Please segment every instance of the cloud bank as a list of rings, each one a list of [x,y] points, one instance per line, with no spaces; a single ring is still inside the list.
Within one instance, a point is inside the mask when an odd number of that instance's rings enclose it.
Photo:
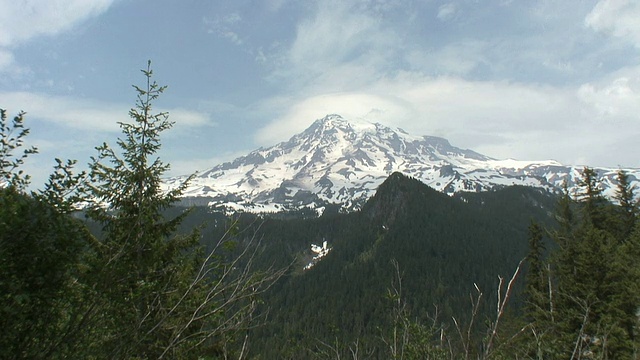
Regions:
[[[297,27],[294,39],[281,55],[286,65],[274,71],[272,77],[291,84],[291,95],[268,99],[261,106],[271,110],[278,104],[292,104],[257,134],[257,141],[265,146],[283,140],[308,126],[310,122],[331,113],[401,127],[415,134],[443,136],[456,145],[468,147],[491,156],[530,159],[546,157],[553,148],[561,161],[612,166],[609,157],[611,147],[638,149],[634,142],[620,134],[640,133],[640,67],[602,69],[602,76],[592,78],[577,73],[603,54],[597,49],[586,55],[580,44],[583,39],[613,38],[637,47],[640,39],[640,4],[629,1],[600,1],[572,22],[556,16],[557,9],[536,7],[517,10],[521,16],[571,40],[569,49],[566,42],[548,43],[533,33],[524,38],[501,33],[493,37],[460,38],[437,45],[420,41],[397,26],[389,27],[386,19],[392,16],[392,1],[386,12],[372,6],[378,2],[347,2],[321,1]],[[452,3],[433,8],[429,16],[415,21],[429,24],[456,21],[462,26],[471,19],[459,19],[466,10]],[[531,81],[522,72],[563,74],[565,82]],[[632,151],[621,157],[627,166],[640,166]],[[540,56],[547,53],[563,55],[555,59]]]
[[[34,38],[41,36],[54,36],[69,30],[78,24],[90,18],[95,17],[105,12],[117,0],[36,0],[28,1],[0,0],[0,72],[16,68],[12,49]]]

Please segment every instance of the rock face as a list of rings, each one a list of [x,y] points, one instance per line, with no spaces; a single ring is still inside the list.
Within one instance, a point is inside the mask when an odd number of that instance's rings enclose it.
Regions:
[[[541,187],[554,192],[566,181],[570,190],[574,189],[582,170],[582,166],[566,166],[554,161],[533,161],[497,160],[472,151],[453,147],[446,139],[430,136],[413,136],[401,130],[361,121],[349,121],[338,115],[329,115],[316,121],[307,129],[287,141],[265,149],[261,148],[231,162],[224,163],[201,173],[192,181],[185,194],[185,198],[197,198],[199,203],[206,199],[211,206],[234,210],[258,212],[311,208],[321,211],[328,204],[337,204],[344,212],[359,209],[375,192],[378,186],[392,173],[396,171],[415,178],[437,190],[449,194],[490,190],[501,186],[518,185]],[[606,196],[614,196],[617,169],[595,168],[601,179]],[[632,185],[640,180],[640,169],[627,169]],[[166,185],[171,188],[182,182],[184,177],[168,179]]]

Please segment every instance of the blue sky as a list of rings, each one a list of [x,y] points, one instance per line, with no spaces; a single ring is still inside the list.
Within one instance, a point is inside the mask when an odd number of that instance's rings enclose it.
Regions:
[[[24,109],[32,132],[27,142],[40,148],[41,153],[28,161],[27,170],[34,174],[34,186],[44,181],[55,157],[76,159],[84,165],[95,152],[93,148],[105,141],[114,145],[119,134],[118,121],[128,121],[127,112],[136,99],[131,84],[142,84],[141,70],[150,58],[157,81],[169,87],[155,106],[168,112],[177,125],[164,136],[161,157],[172,164],[172,176],[205,169],[254,149],[284,141],[328,113],[400,127],[413,134],[445,137],[455,146],[471,149],[492,157],[525,160],[554,159],[566,164],[640,168],[640,1],[551,0],[441,1],[419,0],[44,0],[0,0],[0,106],[12,115]]]

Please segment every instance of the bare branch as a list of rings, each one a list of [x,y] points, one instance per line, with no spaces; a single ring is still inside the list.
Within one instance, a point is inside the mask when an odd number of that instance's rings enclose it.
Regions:
[[[504,282],[504,278],[500,277],[499,285],[497,291],[497,297],[498,301],[497,306],[497,311],[496,318],[494,322],[491,327],[491,333],[488,341],[485,347],[485,353],[484,351],[485,358],[488,358],[491,352],[493,343],[497,333],[499,322],[504,313],[505,308],[508,301],[511,295],[512,287],[520,272],[521,266],[525,259],[522,259],[518,264],[511,278],[508,283],[505,291],[504,298],[501,297],[502,289]]]

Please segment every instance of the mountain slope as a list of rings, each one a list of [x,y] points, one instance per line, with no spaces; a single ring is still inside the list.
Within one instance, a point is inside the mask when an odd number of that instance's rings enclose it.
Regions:
[[[308,220],[289,220],[277,228],[296,229],[297,236],[289,242],[326,240],[333,250],[310,270],[301,271],[301,263],[266,295],[264,308],[269,314],[269,321],[251,334],[253,355],[261,354],[265,358],[311,358],[319,342],[347,345],[358,341],[363,348],[376,352],[371,358],[390,358],[382,356],[385,346],[381,341],[382,329],[388,329],[393,305],[388,296],[390,287],[398,285],[392,261],[398,264],[402,278],[402,296],[414,316],[421,321],[434,314],[434,305],[439,310],[439,321],[447,322],[454,316],[463,321],[469,314],[469,295],[475,284],[489,295],[496,288],[496,275],[510,276],[527,251],[527,227],[532,219],[545,223],[554,222],[549,213],[557,199],[546,191],[529,187],[510,187],[496,191],[465,194],[465,199],[444,195],[415,180],[394,172],[379,188],[376,194],[358,211],[348,214],[336,214]],[[270,232],[277,221],[269,220],[263,225],[264,242],[270,246],[291,233],[287,230],[285,235]],[[478,318],[484,319],[495,309],[491,307],[494,297],[488,296],[484,299]]]
[[[314,122],[308,129],[294,136],[290,140],[265,149],[261,148],[247,155],[217,166],[198,175],[187,189],[186,197],[206,202],[213,206],[222,206],[235,210],[258,211],[280,211],[307,207],[321,210],[327,204],[338,204],[345,210],[358,210],[374,193],[377,187],[392,173],[397,171],[415,178],[435,189],[450,195],[461,192],[478,192],[511,185],[535,186],[553,191],[559,189],[565,179],[571,189],[580,175],[581,167],[566,166],[554,161],[534,161],[498,160],[450,145],[446,139],[430,136],[413,136],[401,130],[361,121],[349,121],[338,115],[329,115]],[[616,169],[595,169],[602,178],[606,194],[613,195]],[[632,184],[638,182],[640,170],[629,170]],[[183,181],[184,177],[169,179],[167,185],[171,187]]]

